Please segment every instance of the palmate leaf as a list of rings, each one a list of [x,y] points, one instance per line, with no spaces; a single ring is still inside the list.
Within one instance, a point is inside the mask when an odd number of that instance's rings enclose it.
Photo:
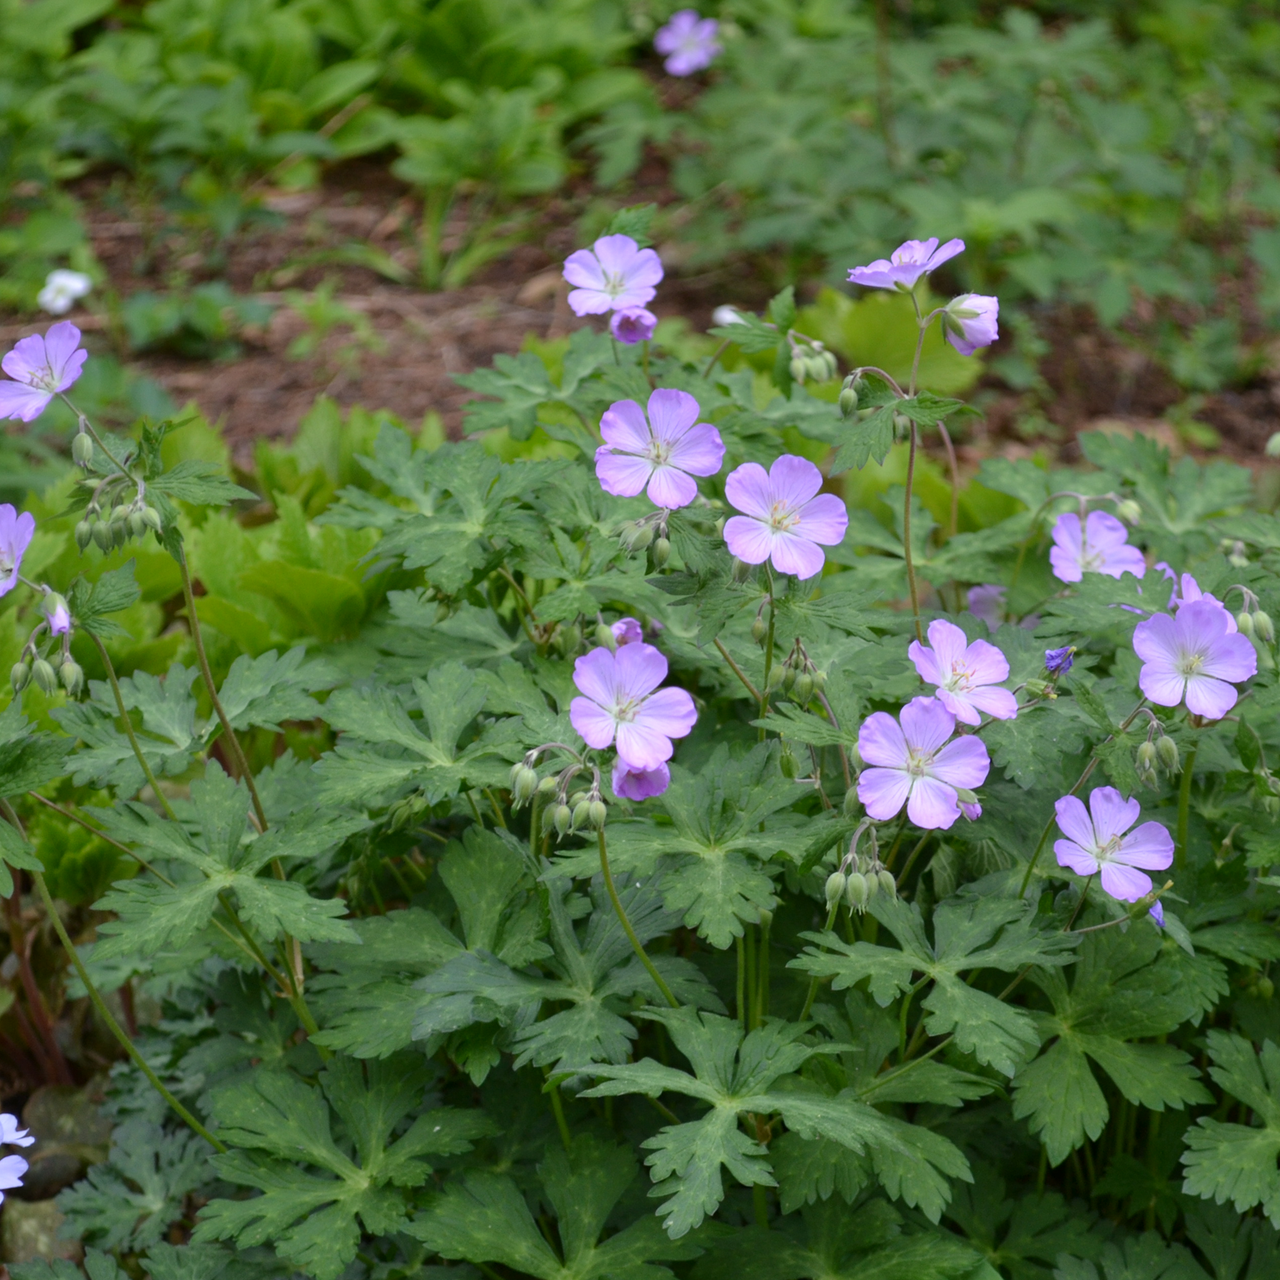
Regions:
[[[784,1083],[813,1055],[834,1052],[834,1047],[800,1044],[805,1026],[771,1021],[747,1034],[736,1021],[683,1008],[676,1010],[646,1010],[642,1016],[661,1022],[693,1068],[693,1074],[664,1066],[647,1058],[637,1063],[591,1067],[588,1073],[605,1080],[583,1096],[612,1096],[637,1092],[653,1097],[670,1090],[706,1102],[711,1108],[699,1121],[667,1126],[643,1144],[655,1153],[647,1159],[655,1185],[650,1195],[666,1200],[658,1211],[672,1239],[685,1235],[716,1210],[723,1197],[722,1166],[744,1185],[775,1185],[766,1148],[738,1128],[740,1115],[777,1113],[788,1128],[806,1139],[826,1138],[861,1154],[868,1149],[894,1154],[906,1161],[944,1159],[957,1176],[968,1176],[963,1156],[944,1139],[932,1134],[937,1144],[916,1142],[914,1127],[895,1122],[858,1100],[851,1090],[834,1097]]]
[[[1041,1043],[1031,1015],[971,986],[960,974],[987,967],[1009,973],[1031,964],[1060,965],[1069,963],[1075,939],[1065,934],[1038,932],[1025,905],[1020,899],[970,896],[950,899],[938,906],[934,914],[934,943],[928,940],[919,908],[894,898],[874,898],[871,912],[900,941],[899,951],[866,942],[847,943],[831,933],[801,935],[820,945],[807,947],[791,966],[818,978],[834,978],[833,989],[841,990],[867,977],[871,995],[883,1007],[912,986],[918,973],[933,983],[922,1004],[927,1013],[925,1028],[932,1035],[954,1034],[958,1047],[1010,1077]]]
[[[0,715],[0,797],[12,797],[41,786],[62,774],[67,754],[67,742],[53,735],[33,730],[16,699]]]
[[[715,1242],[693,1270],[691,1280],[870,1280],[997,1280],[997,1274],[973,1248],[947,1231],[904,1232],[902,1216],[883,1200],[871,1200],[852,1210],[832,1202],[804,1208],[800,1219],[787,1217],[773,1231],[752,1227]]]
[[[431,804],[457,793],[468,781],[474,785],[503,784],[510,765],[497,757],[496,746],[509,740],[516,726],[499,726],[459,749],[459,736],[485,705],[486,692],[472,671],[453,661],[433,668],[426,679],[414,678],[412,692],[423,721],[414,721],[404,700],[395,691],[382,687],[368,690],[340,689],[330,699],[324,711],[327,722],[345,735],[333,752],[327,754],[316,764],[321,796],[331,804],[370,804],[387,794],[416,786]]]
[[[428,1157],[454,1155],[470,1150],[471,1141],[495,1130],[482,1111],[439,1109],[421,1112],[402,1136],[391,1138],[401,1121],[418,1108],[428,1077],[423,1063],[416,1054],[365,1066],[349,1059],[335,1059],[320,1074],[319,1090],[282,1071],[263,1071],[209,1095],[220,1138],[236,1150],[213,1158],[218,1172],[224,1180],[264,1192],[247,1200],[215,1199],[204,1207],[192,1238],[196,1241],[233,1240],[242,1248],[270,1242],[282,1258],[322,1280],[334,1280],[355,1255],[362,1229],[384,1235],[406,1225],[406,1202],[399,1189],[422,1186],[432,1172]],[[333,1139],[331,1110],[341,1123],[342,1144]]]
[[[267,942],[285,932],[303,941],[342,941],[356,937],[350,924],[335,918],[347,914],[343,900],[314,898],[299,882],[258,875],[273,858],[310,857],[338,843],[365,824],[363,818],[333,817],[319,821],[311,814],[299,815],[261,837],[250,838],[248,831],[249,796],[246,788],[226,776],[216,761],[208,764],[204,778],[191,784],[194,836],[182,824],[164,819],[146,806],[132,801],[109,809],[87,809],[108,836],[146,851],[148,861],[169,860],[180,865],[179,878],[171,885],[149,875],[118,882],[101,900],[100,909],[116,912],[118,919],[102,924],[95,953],[97,959],[153,954],[185,946],[208,924],[225,894],[237,901],[243,921]]]
[[[776,765],[777,746],[763,745],[736,759],[724,745],[718,747],[697,776],[673,766],[671,786],[659,802],[669,817],[671,826],[648,822],[609,826],[609,857],[618,877],[648,877],[661,856],[672,859],[660,882],[666,907],[681,913],[685,926],[697,929],[716,948],[727,948],[761,912],[776,907],[775,885],[764,865],[780,850],[795,850],[797,863],[807,821],[798,814],[781,812],[799,796],[799,785],[783,777]],[[581,879],[599,870],[598,853],[587,848],[560,855],[556,866]]]
[[[1168,1245],[1153,1231],[1127,1240],[1120,1244],[1108,1244],[1102,1249],[1097,1262],[1067,1257],[1060,1260],[1053,1273],[1053,1280],[1210,1280],[1207,1274],[1198,1264],[1189,1250],[1177,1244]]]
[[[460,842],[451,842],[438,867],[440,876],[456,903],[462,940],[433,913],[417,907],[355,922],[361,945],[321,945],[311,950],[321,967],[335,971],[312,980],[325,1026],[315,1042],[362,1057],[384,1057],[413,1043],[418,1013],[436,997],[419,989],[417,981],[459,956],[484,954],[490,962],[520,969],[551,954],[541,939],[546,923],[531,876],[520,853],[494,833],[471,826]]]
[[[415,1038],[448,1033],[480,1021],[520,1022],[514,1037],[516,1069],[528,1063],[562,1072],[596,1061],[625,1062],[637,1032],[623,1016],[630,997],[638,992],[654,1003],[662,997],[633,949],[601,884],[593,890],[593,911],[580,941],[565,900],[566,883],[551,884],[548,898],[553,956],[544,962],[554,977],[536,977],[520,973],[487,952],[462,952],[415,986],[433,998],[419,1009],[414,1024]],[[641,944],[672,929],[680,917],[665,909],[653,885],[624,885],[619,897]],[[724,1013],[723,1005],[695,965],[679,957],[659,955],[653,963],[682,1002]],[[540,1019],[536,1016],[544,1003],[569,1006]]]
[[[68,595],[68,603],[77,626],[101,638],[123,634],[122,629],[109,618],[111,614],[127,608],[139,598],[140,590],[135,577],[136,561],[132,559],[119,568],[105,572],[93,584],[83,577],[76,580]]]
[[[1054,1013],[1035,1015],[1042,1036],[1053,1044],[1022,1069],[1014,1081],[1014,1117],[1029,1119],[1030,1128],[1043,1142],[1050,1163],[1056,1166],[1088,1137],[1096,1140],[1109,1118],[1109,1105],[1094,1077],[1089,1061],[1101,1067],[1128,1101],[1155,1111],[1211,1100],[1187,1054],[1169,1045],[1133,1043],[1139,1038],[1161,1036],[1184,1022],[1187,1008],[1176,969],[1153,961],[1162,949],[1156,930],[1140,924],[1124,932],[1110,928],[1086,935],[1069,979],[1061,970],[1034,969],[1031,978],[1050,999]]]
[[[1207,1033],[1208,1050],[1214,1065],[1208,1069],[1215,1082],[1250,1109],[1258,1123],[1249,1126],[1202,1117],[1185,1135],[1187,1149],[1181,1158],[1186,1171],[1183,1191],[1221,1204],[1230,1201],[1241,1214],[1258,1204],[1273,1226],[1280,1227],[1280,1106],[1280,1048],[1267,1039],[1258,1054],[1244,1037],[1215,1030]]]
[[[136,1253],[162,1240],[171,1224],[185,1215],[184,1198],[210,1180],[208,1143],[187,1129],[167,1134],[160,1126],[140,1117],[130,1119],[115,1129],[108,1161],[90,1167],[84,1179],[60,1193],[57,1203],[71,1229],[83,1239],[109,1249],[123,1248]]]
[[[588,1135],[579,1135],[567,1153],[554,1148],[537,1168],[547,1201],[555,1212],[562,1255],[552,1248],[539,1229],[517,1184],[506,1175],[474,1173],[450,1184],[407,1229],[444,1258],[499,1264],[541,1280],[658,1280],[673,1273],[662,1262],[691,1259],[702,1251],[694,1242],[669,1240],[652,1216],[646,1216],[602,1240],[601,1235],[619,1200],[636,1177],[637,1169],[632,1153]]]

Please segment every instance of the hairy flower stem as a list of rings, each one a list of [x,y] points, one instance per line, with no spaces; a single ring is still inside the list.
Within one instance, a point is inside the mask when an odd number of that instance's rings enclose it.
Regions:
[[[917,640],[923,645],[924,639],[920,616],[918,590],[913,561],[911,526],[911,509],[918,436],[915,421],[910,422],[909,450],[903,514],[903,539],[904,557],[915,629]]]
[[[713,643],[732,670],[745,687],[752,698],[758,703],[762,700],[762,694],[754,686],[746,675],[724,647],[720,640],[716,638]]]
[[[740,935],[735,939],[736,963],[736,1003],[735,1007],[737,1020],[745,1030],[747,1025],[745,943],[744,936]]]
[[[571,1134],[564,1111],[559,1082],[548,1072],[548,1079],[546,1090],[550,1096],[551,1104],[557,1127],[564,1148],[567,1153],[571,1149],[572,1141]]]
[[[749,1031],[755,1029],[759,1024],[757,999],[755,938],[751,925],[745,925],[744,930],[744,944],[742,956],[746,997],[746,1015],[745,1028]]]
[[[161,807],[169,819],[176,820],[176,816],[141,748],[124,702],[118,678],[106,649],[97,635],[90,631],[89,635],[98,652],[114,694],[116,704],[132,749],[146,780],[151,787]]]
[[[938,429],[948,460],[951,485],[949,517],[948,538],[954,538],[958,531],[958,513],[960,486],[957,458],[952,440],[943,422],[938,422]]]
[[[1192,746],[1182,764],[1182,774],[1179,788],[1174,868],[1176,873],[1181,874],[1186,870],[1188,839],[1189,811],[1193,768],[1196,755],[1197,747]]]
[[[197,1120],[164,1085],[111,1013],[89,975],[62,922],[42,873],[33,871],[32,877],[52,923],[66,952],[99,1016],[138,1068],[184,1123],[205,1140],[219,1153],[225,1153],[228,1149]]]
[[[908,857],[896,881],[897,886],[900,891],[908,874],[926,845],[933,836],[933,832],[929,831],[922,836]]]
[[[772,573],[766,564],[766,578],[769,595],[769,616],[764,655],[764,669],[763,686],[759,696],[759,715],[762,721],[767,714],[769,694],[768,688],[774,653],[776,613]],[[758,741],[765,741],[766,731],[762,724],[758,731]]]
[[[1056,823],[1056,810],[1044,827],[1030,859],[1019,889],[1019,896],[1024,896],[1037,861]],[[1090,777],[1099,762],[1095,747],[1090,759],[1077,781],[1067,794],[1075,795]],[[1114,739],[1117,733],[1124,733],[1142,712],[1146,705],[1145,697],[1126,718],[1115,732],[1108,736],[1100,746]]]
[[[206,652],[200,623],[198,618],[191,577],[184,550],[180,545],[176,558],[180,570],[189,625],[203,680],[210,697],[214,711],[222,728],[227,747],[248,789],[261,832],[265,831],[269,824],[245,753],[220,701]]]
[[[617,893],[608,858],[605,835],[603,827],[598,830],[598,842],[602,872],[608,893],[617,916],[636,954],[654,981],[657,987],[672,1008],[679,1008],[680,1004],[648,956],[633,928]]]

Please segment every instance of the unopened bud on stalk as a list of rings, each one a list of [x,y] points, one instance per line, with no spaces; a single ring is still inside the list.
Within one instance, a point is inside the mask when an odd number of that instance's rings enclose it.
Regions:
[[[93,456],[93,441],[87,433],[79,432],[73,437],[72,450],[73,459],[76,464],[86,468],[91,464]]]
[[[803,384],[807,373],[807,362],[804,357],[797,355],[790,360],[790,371],[792,379],[799,384]]]
[[[1273,622],[1269,614],[1260,609],[1255,612],[1253,620],[1255,633],[1258,639],[1268,644],[1272,643],[1275,639],[1275,630]]]
[[[579,830],[587,827],[590,822],[590,803],[584,799],[577,804],[572,813],[572,826],[574,830]]]
[[[77,546],[81,552],[85,551],[90,542],[93,541],[93,526],[88,520],[82,520],[75,525],[74,535]]]
[[[102,551],[106,552],[111,550],[114,544],[114,535],[111,527],[107,522],[99,520],[92,527],[92,539]]]
[[[11,668],[11,683],[16,695],[22,693],[29,683],[31,678],[31,667],[26,663],[20,660]]]
[[[595,629],[595,641],[598,646],[604,647],[616,652],[617,641],[611,628],[605,622],[599,622]]]
[[[1275,989],[1272,980],[1264,974],[1259,976],[1255,984],[1255,988],[1259,997],[1268,1001],[1273,997]]]
[[[568,626],[562,626],[557,634],[558,644],[562,652],[567,655],[574,654],[581,648],[582,636],[581,628],[574,622]]]
[[[763,645],[767,635],[767,625],[762,616],[757,615],[751,627],[751,634],[753,639],[759,644]]]
[[[782,665],[783,675],[783,685],[786,690],[791,690],[795,684],[798,674],[795,668],[791,665],[789,661],[785,661]]]
[[[1024,687],[1029,696],[1033,698],[1043,698],[1049,690],[1050,686],[1048,682],[1039,678],[1032,678],[1027,680]]]
[[[770,671],[765,686],[765,693],[773,693],[783,684],[785,677],[785,668],[781,665],[774,665]]]
[[[59,671],[59,677],[63,687],[69,695],[76,696],[84,686],[84,671],[75,661],[69,660],[63,663]]]
[[[671,545],[668,538],[660,536],[653,541],[651,553],[654,566],[658,569],[665,567],[670,557]]]
[[[754,567],[735,556],[732,561],[731,570],[733,582],[740,584],[745,583],[750,577]]]
[[[587,792],[583,790],[579,790],[569,797],[568,802],[571,808],[576,809],[580,805],[588,801],[589,797]]]
[[[145,525],[154,532],[158,534],[163,532],[163,522],[158,510],[149,505],[143,507],[141,514]]]
[[[633,553],[645,550],[653,540],[654,532],[652,525],[647,523],[633,522],[623,526],[620,536],[622,544],[626,550]]]
[[[598,831],[604,827],[607,819],[607,807],[601,799],[596,799],[589,802],[588,807],[588,820],[592,828]]]
[[[1255,626],[1254,615],[1246,609],[1240,611],[1236,616],[1237,625],[1239,632],[1249,638],[1253,638],[1255,634]]]
[[[1116,505],[1116,515],[1126,524],[1135,525],[1141,520],[1142,510],[1140,506],[1134,499],[1124,499]]]
[[[1136,753],[1136,762],[1138,777],[1144,781],[1154,781],[1156,776],[1157,751],[1152,741],[1145,741],[1138,745]]]
[[[1265,453],[1268,458],[1280,458],[1280,431],[1270,437],[1265,447]]]
[[[851,418],[858,409],[859,397],[857,391],[851,387],[846,387],[840,394],[838,401],[840,413],[846,419]]]
[[[1163,734],[1156,742],[1156,753],[1161,765],[1170,773],[1177,773],[1180,768],[1180,759],[1178,747],[1172,738]]]
[[[861,872],[853,871],[847,877],[847,886],[846,891],[848,903],[851,909],[864,912],[868,904],[870,895],[869,883],[867,879]]]
[[[852,785],[847,790],[844,797],[842,808],[845,817],[850,818],[856,814],[858,808],[859,802],[856,785]]]
[[[128,519],[128,527],[129,531],[133,537],[143,537],[147,531],[147,525],[143,517],[142,511],[135,510],[130,512]]]
[[[789,744],[784,743],[780,757],[780,770],[785,778],[794,779],[799,776],[799,769],[798,762]]]
[[[874,870],[869,869],[864,876],[867,888],[867,895],[868,901],[876,897],[880,890],[880,884],[878,876]]]
[[[562,837],[568,834],[572,821],[572,812],[567,804],[561,803],[556,808],[553,814],[553,823],[558,834]]]
[[[958,800],[964,803],[972,805],[978,803],[978,797],[972,790],[961,787],[955,787]]]
[[[891,898],[896,898],[897,890],[895,880],[891,872],[886,869],[882,868],[877,873],[876,877],[883,892]]]
[[[841,871],[837,870],[828,877],[825,886],[825,897],[828,908],[835,906],[845,894],[847,887],[847,877]]]
[[[1236,540],[1233,545],[1230,553],[1227,557],[1228,563],[1238,568],[1246,567],[1249,563],[1245,547],[1242,541]]]
[[[127,520],[129,513],[129,507],[122,503],[114,506],[110,513],[109,519],[112,525],[122,524]]]
[[[814,670],[811,674],[814,684],[814,691],[818,693],[822,692],[825,686],[826,680],[826,672],[820,670]]]
[[[537,789],[537,793],[544,796],[549,795],[555,791],[558,785],[557,780],[554,774],[549,774],[540,781]]]
[[[47,694],[52,695],[58,688],[57,676],[51,664],[43,659],[37,659],[32,666],[32,678],[38,687]]]
[[[796,678],[792,694],[796,701],[803,706],[808,704],[813,695],[814,689],[814,677],[807,672],[801,672]]]
[[[523,805],[532,799],[539,785],[539,780],[535,770],[523,764],[519,764],[513,771],[512,786],[513,799],[517,805]]]

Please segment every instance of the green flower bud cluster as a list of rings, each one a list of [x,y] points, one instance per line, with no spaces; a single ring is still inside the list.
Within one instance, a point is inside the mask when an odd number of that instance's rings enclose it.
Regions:
[[[77,523],[74,533],[76,543],[82,553],[92,541],[105,553],[127,544],[131,538],[142,538],[149,530],[159,535],[163,530],[163,520],[156,509],[137,498],[131,503],[118,503],[104,513],[96,502],[91,502],[83,519]]]
[[[835,355],[826,350],[824,344],[817,340],[792,336],[791,378],[802,386],[806,381],[825,382],[834,379],[839,371]]]
[[[71,697],[77,697],[86,684],[83,670],[67,652],[47,658],[25,653],[11,669],[11,684],[15,694],[20,695],[32,682],[47,695],[51,696],[61,688]]]
[[[1145,785],[1155,785],[1158,779],[1157,767],[1170,775],[1175,775],[1180,772],[1181,765],[1178,747],[1174,740],[1161,731],[1158,736],[1150,737],[1139,745],[1135,754],[1135,765],[1138,778]],[[1155,732],[1154,724],[1151,731]]]
[[[1268,613],[1260,608],[1251,609],[1247,607],[1236,615],[1237,626],[1241,634],[1267,645],[1274,643],[1276,634],[1273,621]]]
[[[853,374],[845,378],[838,400],[839,411],[844,419],[851,419],[858,410],[863,383],[860,375]]]

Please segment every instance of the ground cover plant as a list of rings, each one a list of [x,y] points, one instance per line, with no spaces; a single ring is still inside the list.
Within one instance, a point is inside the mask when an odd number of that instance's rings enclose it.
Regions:
[[[355,1275],[895,1277],[1257,1280],[1278,1267],[1276,912],[1278,522],[1256,503],[1247,469],[1171,457],[1150,439],[1093,434],[1078,469],[992,459],[969,485],[923,454],[974,411],[941,386],[999,332],[995,295],[927,302],[930,273],[968,251],[962,239],[909,241],[850,275],[910,310],[919,340],[907,376],[860,366],[836,382],[830,350],[800,330],[789,289],[762,314],[722,314],[712,355],[690,360],[652,337],[665,266],[647,241],[649,210],[630,208],[564,266],[575,312],[608,320],[471,374],[470,439],[416,438],[387,417],[321,418],[292,450],[262,450],[256,493],[234,483],[201,424],[163,419],[109,431],[75,409],[87,355],[69,321],[33,332],[5,356],[0,408],[32,421],[60,396],[72,411],[75,473],[22,510],[0,506],[0,616],[12,691],[0,722],[0,847],[10,930],[0,1045],[26,1079],[82,1080],[110,1058],[111,1150],[57,1200],[93,1276]],[[42,1148],[7,1114],[0,1177],[13,1205]],[[82,1032],[71,1042],[55,1025],[78,1006]],[[11,1268],[17,1280],[45,1280],[40,1262]]]

